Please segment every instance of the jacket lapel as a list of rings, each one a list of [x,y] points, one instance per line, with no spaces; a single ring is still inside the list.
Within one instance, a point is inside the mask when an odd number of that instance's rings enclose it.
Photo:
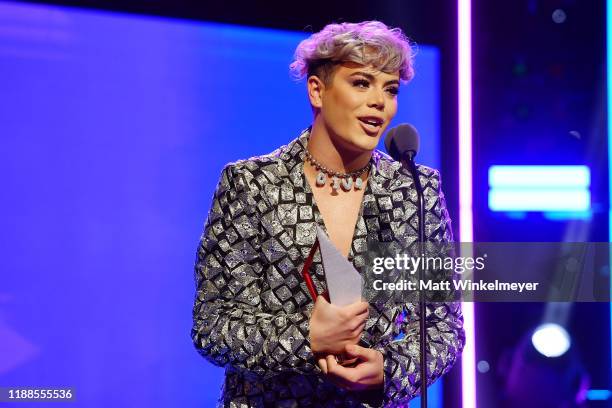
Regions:
[[[266,217],[273,217],[264,221],[268,229],[275,228],[277,237],[279,228],[283,228],[285,233],[280,234],[283,247],[288,248],[290,257],[296,262],[300,256],[299,264],[302,265],[316,239],[316,227],[318,223],[313,212],[313,195],[307,193],[303,168],[303,162],[310,132],[310,128],[303,130],[300,136],[273,153],[280,161],[270,161],[269,172],[275,175],[274,179],[267,177],[272,182],[264,184],[263,195],[276,211],[269,212]],[[366,241],[383,242],[391,242],[398,237],[408,238],[411,234],[406,224],[407,216],[409,220],[415,215],[415,211],[409,211],[414,206],[407,206],[401,190],[408,188],[413,184],[411,178],[398,172],[399,163],[374,150],[374,164],[368,180],[369,186],[364,195],[362,211],[357,221],[357,235]],[[354,259],[357,268],[361,267],[359,259]]]

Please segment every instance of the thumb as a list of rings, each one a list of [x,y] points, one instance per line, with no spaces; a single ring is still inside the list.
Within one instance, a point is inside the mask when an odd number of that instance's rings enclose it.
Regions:
[[[351,357],[362,357],[366,351],[367,349],[358,345],[346,345],[345,348],[345,352]]]
[[[328,300],[325,296],[321,295],[317,296],[317,297],[315,301],[315,305],[320,304],[329,304],[329,302]]]

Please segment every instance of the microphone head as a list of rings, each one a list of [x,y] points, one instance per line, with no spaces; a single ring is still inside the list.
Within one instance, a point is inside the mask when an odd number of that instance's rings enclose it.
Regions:
[[[415,127],[407,123],[403,123],[389,130],[386,135],[385,140],[385,146],[388,154],[395,160],[400,161],[404,156],[410,152],[412,152],[412,157],[417,155],[419,147],[419,137],[418,132]]]

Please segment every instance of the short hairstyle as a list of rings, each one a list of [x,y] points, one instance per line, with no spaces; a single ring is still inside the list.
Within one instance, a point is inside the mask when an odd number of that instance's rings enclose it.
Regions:
[[[313,75],[320,77],[323,82],[328,84],[332,76],[335,63],[353,62],[365,65],[372,65],[375,69],[387,73],[399,71],[400,79],[404,82],[410,81],[414,75],[414,69],[413,65],[416,48],[404,34],[400,28],[390,28],[380,21],[365,21],[358,23],[334,23],[326,25],[322,30],[301,41],[295,51],[294,60],[290,65],[290,72],[294,78],[299,79]]]

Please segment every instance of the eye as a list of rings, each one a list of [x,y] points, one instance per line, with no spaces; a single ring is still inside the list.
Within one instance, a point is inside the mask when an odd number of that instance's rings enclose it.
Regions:
[[[359,87],[361,88],[365,88],[369,87],[369,81],[368,81],[364,79],[360,79],[353,81],[353,86]]]
[[[391,95],[396,96],[399,94],[399,87],[389,87],[391,88],[387,88],[387,93],[388,91]]]

